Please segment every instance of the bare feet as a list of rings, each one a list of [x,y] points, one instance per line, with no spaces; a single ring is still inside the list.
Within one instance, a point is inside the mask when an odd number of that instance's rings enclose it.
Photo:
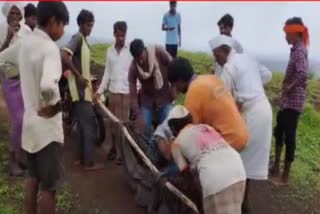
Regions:
[[[104,165],[100,163],[95,163],[95,164],[87,166],[84,166],[84,170],[87,171],[95,171],[104,169]]]
[[[279,166],[278,166],[274,164],[273,164],[271,168],[269,170],[269,176],[272,177],[279,177],[280,175],[280,171]]]
[[[286,179],[282,177],[272,177],[274,178],[270,178],[269,181],[274,185],[278,187],[285,187],[289,185],[288,179]]]

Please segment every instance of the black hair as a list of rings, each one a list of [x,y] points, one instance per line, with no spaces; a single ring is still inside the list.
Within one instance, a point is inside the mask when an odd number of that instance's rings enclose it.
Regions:
[[[37,10],[36,6],[31,3],[27,4],[24,8],[24,17],[27,18],[33,16],[37,16]]]
[[[285,23],[286,25],[295,24],[303,25],[303,22],[301,18],[299,17],[295,17],[288,19]]]
[[[119,21],[115,23],[114,23],[113,27],[114,31],[114,33],[118,30],[122,32],[126,32],[127,30],[127,25],[125,21]]]
[[[41,27],[46,27],[49,21],[52,17],[55,17],[55,19],[57,22],[61,22],[65,25],[67,25],[69,22],[69,13],[66,6],[63,2],[39,2],[37,6],[37,11],[38,25]]]
[[[170,6],[174,6],[177,5],[177,1],[170,1],[169,5],[170,3]]]
[[[168,69],[168,80],[172,83],[174,83],[180,80],[186,81],[190,81],[192,78],[194,74],[194,70],[192,66],[189,61],[185,58],[181,57],[178,57],[175,59],[169,64]]]
[[[218,26],[223,25],[228,27],[233,28],[234,24],[234,20],[232,16],[229,14],[225,14],[225,15],[221,17],[221,18],[218,22],[217,24]]]
[[[77,22],[78,26],[79,26],[86,23],[94,22],[94,16],[92,12],[84,9],[82,9],[79,14],[77,18]]]
[[[140,39],[135,39],[131,42],[130,46],[130,50],[131,54],[133,57],[134,58],[139,57],[142,53],[145,48],[145,46],[142,40]]]
[[[192,122],[192,115],[189,113],[188,115],[182,118],[175,119],[171,119],[168,121],[168,125],[175,137],[176,137],[181,130],[189,124],[193,123]]]

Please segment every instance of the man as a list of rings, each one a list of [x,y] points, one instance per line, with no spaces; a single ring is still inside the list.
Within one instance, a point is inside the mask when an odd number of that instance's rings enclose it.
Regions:
[[[171,119],[168,122],[170,128],[176,138],[172,146],[172,156],[180,171],[187,171],[189,168],[197,170],[201,186],[202,187],[204,212],[206,214],[241,214],[241,206],[245,189],[245,171],[240,156],[223,138],[216,130],[209,126],[202,124],[192,125],[192,117],[186,108],[182,106],[175,106],[169,114]]]
[[[37,213],[44,214],[52,214],[56,213],[56,191],[60,188],[63,172],[63,131],[58,82],[62,74],[62,70],[61,59],[59,49],[55,42],[64,34],[64,26],[69,22],[69,13],[64,3],[60,2],[40,2],[38,5],[38,12],[39,28],[34,30],[34,32],[20,40],[0,55],[0,62],[8,61],[19,65],[22,92],[25,109],[23,120],[22,143],[22,148],[27,152],[29,176],[27,183],[26,206],[25,214],[31,214]],[[41,195],[38,209],[38,193],[40,189]],[[31,52],[33,57],[29,56]]]
[[[262,74],[259,64],[254,60],[245,54],[238,54],[233,48],[232,50],[233,41],[229,36],[221,35],[210,41],[211,47],[217,63],[221,66],[222,70],[219,76],[223,81],[227,89],[231,91],[241,113],[246,122],[249,132],[249,139],[248,146],[241,151],[240,154],[246,170],[247,179],[247,188],[246,193],[248,193],[251,185],[251,180],[260,181],[266,180],[268,176],[268,168],[272,134],[272,108],[264,91],[263,84],[271,80],[272,75],[270,71]],[[248,199],[246,194],[244,208],[244,212],[247,213],[250,208],[248,204]]]
[[[129,74],[130,103],[133,116],[136,119],[139,129],[149,136],[153,133],[153,125],[157,126],[163,122],[167,116],[171,108],[174,97],[174,93],[168,81],[167,72],[168,74],[167,68],[172,59],[170,55],[162,47],[156,46],[150,46],[146,47],[141,39],[135,39],[130,45],[130,51],[134,59],[131,64]],[[139,105],[138,102],[137,81],[138,79],[142,87],[139,91]]]
[[[177,57],[178,46],[181,47],[181,18],[180,13],[176,12],[177,2],[175,1],[170,1],[170,10],[164,15],[162,25],[162,30],[167,32],[166,33],[166,49],[173,59]]]
[[[17,65],[11,62],[3,61],[1,65],[0,75],[1,79],[2,90],[7,107],[9,113],[11,126],[10,131],[10,144],[9,167],[9,175],[15,177],[24,175],[24,170],[21,164],[22,160],[21,144],[21,140],[22,124],[24,108],[23,104],[23,100],[21,90],[21,85],[19,77],[19,70]],[[20,29],[19,23],[22,19],[23,15],[23,8],[21,3],[11,2],[7,2],[3,4],[2,10],[5,17],[5,22],[2,23],[0,27],[0,52],[6,51],[7,49],[18,41],[18,33]]]
[[[62,49],[62,60],[65,67],[71,71],[71,75],[68,79],[69,88],[73,102],[74,116],[77,121],[79,152],[78,156],[79,160],[76,161],[76,165],[82,165],[86,171],[97,170],[102,169],[104,165],[95,163],[95,147],[97,140],[97,127],[95,115],[93,107],[92,88],[90,78],[91,80],[90,67],[90,50],[86,39],[91,33],[94,23],[94,16],[92,12],[82,9],[77,18],[77,22],[79,27],[79,32],[73,36],[69,43]]]
[[[23,36],[24,34],[28,34],[34,30],[37,25],[37,8],[32,4],[30,3],[26,5],[24,9],[24,15],[25,23],[21,26],[21,30],[19,32],[19,36]]]
[[[106,56],[106,62],[105,70],[102,81],[96,95],[98,99],[105,90],[109,90],[109,107],[112,113],[119,119],[124,122],[128,121],[129,117],[129,110],[130,106],[129,91],[128,72],[132,61],[132,58],[129,47],[125,43],[127,31],[127,26],[126,22],[119,21],[115,23],[113,27],[114,29],[115,44],[108,48]],[[120,144],[123,137],[120,129],[119,128],[118,124],[114,124],[112,128],[112,146],[108,158],[112,161],[115,157],[119,165],[121,163],[120,148]]]
[[[193,68],[188,60],[184,58],[178,57],[169,66],[168,79],[178,92],[186,94],[185,101],[185,105],[192,116],[194,124],[200,124],[200,123],[209,125],[218,131],[222,136],[232,147],[238,151],[241,151],[246,146],[248,138],[248,133],[245,122],[241,116],[230,92],[225,87],[222,81],[214,75],[203,75],[195,76]]]
[[[221,35],[225,35],[231,37],[232,37],[232,32],[234,24],[234,20],[232,16],[229,14],[225,14],[225,15],[221,17],[217,24],[219,28],[220,33]],[[234,39],[233,44],[232,43],[233,47],[231,47],[237,51],[235,52],[242,53],[243,51],[243,49],[241,45],[238,41]]]
[[[292,45],[289,61],[283,84],[280,102],[280,109],[277,116],[277,124],[274,131],[275,141],[276,139],[275,160],[270,172],[273,177],[272,182],[278,185],[288,185],[291,165],[294,160],[296,144],[296,133],[299,117],[303,110],[306,97],[306,93],[308,74],[309,67],[308,66],[308,55],[307,48],[309,44],[309,38],[308,29],[304,24],[301,18],[297,17],[294,17],[287,20],[284,27],[284,30],[286,34],[286,39],[289,45]],[[284,169],[280,178],[278,178],[280,174],[280,158],[281,156],[283,143],[285,143],[286,148]]]

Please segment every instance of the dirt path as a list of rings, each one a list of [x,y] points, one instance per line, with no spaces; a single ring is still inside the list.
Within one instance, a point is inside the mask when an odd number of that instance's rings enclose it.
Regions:
[[[69,138],[66,139],[65,152],[66,183],[70,188],[73,193],[78,195],[79,199],[79,203],[76,209],[72,211],[72,214],[143,214],[145,213],[144,209],[137,206],[134,201],[133,195],[128,186],[124,172],[124,170],[121,166],[117,166],[114,162],[106,161],[105,157],[102,151],[98,151],[98,160],[105,163],[105,169],[101,171],[88,173],[81,170],[77,167],[73,165],[74,157],[73,151],[75,151],[75,143]]]

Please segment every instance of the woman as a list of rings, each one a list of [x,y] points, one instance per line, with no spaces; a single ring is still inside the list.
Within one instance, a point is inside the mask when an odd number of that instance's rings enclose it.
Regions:
[[[170,128],[176,139],[172,146],[172,155],[180,171],[188,170],[189,167],[198,171],[203,194],[204,214],[241,214],[241,206],[243,199],[245,188],[245,181],[246,177],[244,168],[240,156],[222,137],[214,128],[204,124],[192,125],[192,116],[184,106],[175,106],[169,114],[170,119],[168,122]]]
[[[8,62],[3,65],[2,64],[0,72],[1,76],[2,90],[8,109],[11,121],[10,142],[10,153],[9,172],[11,176],[22,176],[24,173],[22,169],[19,165],[19,161],[21,152],[21,141],[22,123],[24,108],[20,85],[19,74],[17,66]],[[21,22],[23,15],[23,6],[19,3],[10,3],[6,2],[8,3],[4,3],[2,10],[3,14],[6,18],[6,22],[2,23],[0,26],[0,42],[1,52],[16,42],[18,38],[17,33],[20,28],[19,22]]]

